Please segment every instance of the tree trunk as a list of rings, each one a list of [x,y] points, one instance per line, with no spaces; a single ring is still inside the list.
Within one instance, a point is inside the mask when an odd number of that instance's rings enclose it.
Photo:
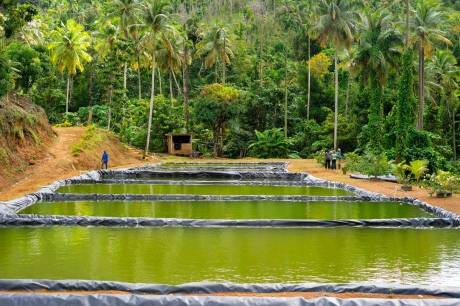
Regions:
[[[65,114],[67,115],[69,112],[69,108],[70,92],[70,82],[71,76],[72,75],[68,74],[67,84],[66,95],[66,109]]]
[[[350,84],[350,73],[348,74],[347,83],[346,95],[345,104],[345,115],[348,115],[349,107],[349,100]]]
[[[452,134],[453,154],[453,160],[455,161],[457,160],[456,139],[456,123],[455,121],[456,117],[456,113],[455,109],[453,109],[452,116]]]
[[[159,92],[161,96],[163,94],[162,87],[162,81],[161,72],[159,68],[158,67],[158,72],[159,88]]]
[[[89,106],[88,123],[89,126],[92,122],[93,112],[93,71],[91,63],[89,66],[89,72],[88,91],[88,97],[89,103],[88,101]]]
[[[111,109],[113,93],[113,86],[114,85],[110,84],[109,91],[109,108],[108,119],[108,123],[107,130],[110,130],[111,126]]]
[[[124,93],[126,96],[127,92],[127,78],[128,68],[128,64],[126,61],[124,64],[124,68],[123,85]]]
[[[311,41],[309,35],[308,37],[308,75],[307,94],[307,120],[311,119],[310,118],[311,96],[311,66],[310,62],[311,54]]]
[[[333,138],[334,146],[334,150],[337,150],[337,142],[338,122],[338,93],[339,89],[338,78],[338,54],[337,49],[336,47],[334,59],[335,80],[335,96],[334,117],[334,133]]]
[[[185,128],[188,134],[189,130],[189,90],[190,82],[188,64],[185,60],[183,67],[183,86],[184,108],[184,112]],[[188,58],[188,55],[189,51],[188,46],[184,45],[184,54],[185,58]]]
[[[138,70],[137,68],[138,78],[138,96],[139,100],[142,99],[142,87],[141,74],[140,61],[140,57],[138,53],[137,58],[137,62]]]
[[[285,88],[284,114],[284,135],[286,139],[288,136],[288,94],[287,75],[288,71],[287,64],[287,52],[285,49],[285,77],[284,75],[285,83]]]
[[[409,43],[410,27],[410,0],[406,0],[406,25],[405,42],[405,47],[407,48],[409,47]]]
[[[150,104],[148,122],[148,127],[146,143],[144,158],[148,155],[149,151],[151,133],[152,119],[153,115],[154,103],[155,83],[155,52],[153,52],[152,57],[152,66],[151,83],[151,87]]]
[[[418,109],[417,124],[416,126],[418,130],[423,130],[424,126],[424,117],[425,99],[424,94],[425,96],[424,89],[424,63],[425,65],[424,56],[424,48],[423,44],[424,40],[425,39],[421,38],[419,44],[419,104]]]
[[[223,78],[223,84],[227,83],[226,82],[226,63],[225,59],[226,55],[226,32],[224,31],[223,30],[224,34],[224,57],[222,59]]]
[[[172,70],[172,73],[173,79],[175,83],[177,91],[177,94],[180,95],[182,94],[182,92],[180,88],[180,86],[177,80],[174,70]]]
[[[170,68],[169,75],[169,85],[170,97],[171,105],[173,108],[174,104],[173,87],[172,80],[172,73]]]

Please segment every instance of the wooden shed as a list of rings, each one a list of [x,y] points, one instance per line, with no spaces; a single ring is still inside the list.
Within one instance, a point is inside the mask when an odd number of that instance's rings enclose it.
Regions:
[[[190,156],[191,156],[193,152],[192,145],[192,135],[190,134],[176,134],[170,133],[165,135],[166,139],[167,149],[168,153],[173,155]]]

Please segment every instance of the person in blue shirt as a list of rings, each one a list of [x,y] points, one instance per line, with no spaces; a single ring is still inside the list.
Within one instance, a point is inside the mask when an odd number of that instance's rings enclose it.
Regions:
[[[102,164],[102,168],[108,169],[109,154],[104,150],[102,156],[101,160]]]

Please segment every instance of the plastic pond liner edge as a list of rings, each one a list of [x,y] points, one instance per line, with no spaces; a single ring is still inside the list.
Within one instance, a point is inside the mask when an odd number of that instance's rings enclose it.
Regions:
[[[349,220],[291,220],[271,219],[259,220],[255,219],[235,220],[211,219],[188,219],[166,218],[142,218],[96,217],[74,216],[46,215],[20,215],[16,216],[0,216],[0,226],[93,226],[136,227],[194,227],[207,228],[228,227],[283,228],[342,227],[411,227],[422,228],[429,227],[444,228],[459,227],[460,223],[448,218],[416,218]]]
[[[105,199],[110,200],[118,199],[133,200],[149,200],[158,199],[173,200],[178,199],[201,200],[241,200],[245,199],[280,200],[302,200],[306,201],[319,200],[348,200],[397,201],[418,206],[429,213],[433,214],[439,219],[431,219],[434,220],[449,220],[450,226],[460,226],[460,216],[446,210],[418,200],[410,197],[402,198],[389,197],[381,194],[372,192],[350,185],[343,183],[332,182],[314,177],[308,174],[304,174],[300,177],[303,183],[313,186],[320,186],[332,188],[339,188],[353,193],[357,196],[351,197],[328,197],[282,196],[247,196],[243,197],[239,196],[178,196],[172,195],[168,196],[134,195],[114,195],[86,194],[76,195],[55,193],[60,187],[77,183],[89,183],[102,180],[106,175],[130,173],[134,171],[147,171],[139,168],[131,168],[115,170],[94,170],[72,178],[57,181],[40,189],[36,192],[17,199],[6,202],[0,203],[0,213],[4,222],[14,224],[14,219],[17,218],[19,223],[24,223],[26,218],[17,216],[17,212],[42,200],[74,200],[78,199],[91,200],[101,200]],[[413,220],[417,224],[423,224],[418,226],[422,226],[427,222],[416,219],[395,219],[397,223],[390,222],[394,224],[408,224],[405,220]],[[350,222],[364,226],[370,222],[369,220],[337,220],[346,223]],[[32,224],[36,222],[38,217],[40,220],[47,219],[34,216],[28,218]],[[445,224],[446,221],[440,222],[429,222],[430,226],[436,226],[436,224]],[[143,166],[143,169],[154,169],[158,166],[154,165],[149,167]],[[83,222],[77,219],[73,223]],[[125,218],[112,218],[115,219],[127,219]],[[70,216],[64,219],[72,219]]]
[[[459,304],[460,300],[434,299],[422,300],[400,299],[396,300],[386,299],[342,299],[323,297],[311,300],[300,298],[277,298],[210,296],[185,296],[163,295],[113,295],[101,294],[81,295],[83,294],[61,295],[37,294],[36,295],[20,294],[12,295],[0,295],[0,304],[4,306],[30,305],[34,306],[63,305],[85,306],[89,305],[94,306],[114,306],[137,305],[163,305],[176,306],[201,305],[218,306],[222,305],[239,306],[253,305],[258,306],[311,306],[315,305],[332,306],[365,306],[376,305],[399,306],[403,305],[408,306],[412,305],[417,306],[454,306]]]
[[[460,289],[457,287],[440,287],[432,286],[428,287],[418,286],[396,286],[381,284],[326,284],[307,283],[299,284],[284,284],[280,283],[270,284],[250,284],[216,283],[201,282],[176,285],[133,283],[106,281],[80,280],[45,280],[23,279],[0,279],[0,291],[119,291],[136,294],[152,294],[159,295],[182,294],[244,293],[271,293],[294,292],[317,292],[340,293],[360,293],[383,294],[406,295],[426,295],[449,298],[460,298]]]

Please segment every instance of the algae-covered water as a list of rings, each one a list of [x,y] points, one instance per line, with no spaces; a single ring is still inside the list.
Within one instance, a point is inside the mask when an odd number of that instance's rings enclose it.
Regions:
[[[280,186],[258,185],[195,185],[173,184],[77,184],[73,185],[69,185],[59,188],[58,192],[63,193],[78,193],[91,194],[95,193],[102,194],[177,194],[200,195],[294,195],[317,196],[342,196],[351,195],[351,193],[342,189],[327,188],[323,187],[303,186]]]
[[[407,229],[347,228],[296,229],[218,228],[134,228],[39,227],[2,227],[0,231],[0,278],[67,279],[85,279],[174,284],[196,281],[229,281],[241,283],[306,282],[328,282],[339,283],[362,282],[420,285],[457,286],[460,282],[460,229]]]
[[[98,202],[92,201],[83,201],[79,202],[62,202],[38,203],[23,210],[21,214],[60,215],[93,216],[131,217],[174,218],[197,219],[324,219],[328,220],[347,219],[381,219],[402,218],[435,217],[417,206],[393,202],[293,202],[259,201],[153,201],[144,202],[134,201],[119,201],[115,202],[107,201]]]

